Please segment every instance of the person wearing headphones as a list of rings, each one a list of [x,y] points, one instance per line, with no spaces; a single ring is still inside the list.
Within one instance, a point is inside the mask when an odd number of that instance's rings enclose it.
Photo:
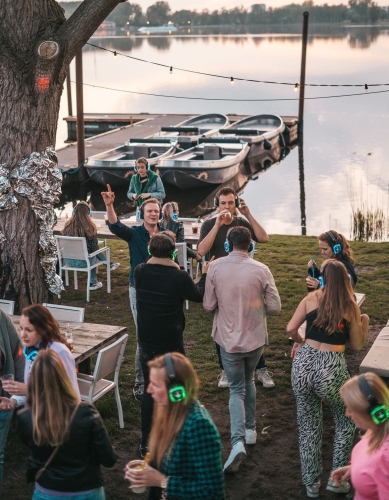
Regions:
[[[354,422],[359,429],[367,431],[353,449],[350,464],[333,471],[331,475],[331,483],[347,492],[350,487],[347,479],[351,479],[355,491],[354,500],[387,500],[389,496],[389,391],[386,385],[376,374],[368,372],[350,379],[340,388],[340,394],[346,406],[346,413]]]
[[[140,214],[144,224],[130,227],[126,226],[119,221],[113,206],[115,195],[108,184],[107,191],[101,193],[106,207],[108,222],[108,226],[111,232],[128,243],[130,258],[129,291],[130,305],[136,330],[138,329],[137,324],[137,311],[136,296],[134,274],[135,268],[140,264],[146,261],[149,256],[148,251],[148,247],[151,237],[164,229],[159,222],[161,217],[159,200],[152,198],[147,198],[140,207]],[[135,384],[133,388],[133,394],[136,400],[141,401],[144,391],[144,383],[141,365],[139,358],[139,348],[137,347],[135,358]]]
[[[89,206],[85,201],[80,201],[73,209],[72,215],[66,223],[61,233],[65,236],[76,237],[85,237],[87,246],[88,254],[91,254],[99,249],[97,237],[97,228],[92,219]],[[102,283],[97,280],[97,268],[92,268],[90,274],[91,278],[90,287],[91,291],[97,290],[102,287]],[[82,268],[86,267],[86,263],[84,260],[76,259],[65,259],[65,263],[70,266]],[[96,258],[102,261],[106,261],[106,257],[101,253],[96,256],[90,257],[89,260],[91,265],[96,264]],[[121,264],[117,262],[111,262],[110,267],[111,271],[117,269]]]
[[[178,221],[179,209],[177,202],[172,201],[164,204],[162,208],[163,219],[162,221],[163,227],[167,230],[172,231],[176,236],[176,242],[179,243],[185,242],[184,226],[182,222]],[[202,261],[202,256],[191,249],[192,248],[187,247],[187,253],[188,257],[194,259],[198,261]]]
[[[180,352],[185,355],[183,336],[185,325],[185,318],[182,305],[185,300],[201,303],[203,299],[205,284],[209,263],[203,265],[203,272],[200,280],[196,285],[186,270],[180,270],[179,265],[174,261],[177,252],[174,241],[175,235],[169,231],[163,231],[154,235],[150,240],[149,247],[150,258],[144,263],[137,266],[134,273],[137,307],[138,340],[141,364],[146,388],[149,381],[149,371],[147,363],[156,356],[169,352]],[[139,449],[142,457],[146,454],[153,412],[153,401],[150,394],[145,393],[142,399],[142,438]]]
[[[230,410],[232,450],[223,468],[226,473],[237,472],[241,463],[246,457],[245,444],[255,444],[257,435],[255,426],[256,390],[254,379],[255,370],[268,338],[266,322],[266,315],[278,314],[281,309],[281,301],[272,274],[267,266],[250,258],[249,253],[252,249],[251,233],[247,228],[239,226],[229,230],[224,246],[229,256],[215,260],[210,266],[206,283],[203,305],[205,310],[215,312],[212,333],[212,337],[220,346],[221,357],[229,385],[230,393],[229,406]]]
[[[208,412],[198,401],[199,379],[189,359],[177,352],[163,354],[148,362],[150,373],[150,381],[147,391],[155,402],[155,413],[150,438],[150,460],[144,468],[133,469],[127,468],[124,478],[131,481],[131,488],[150,487],[148,500],[172,499],[177,500],[225,500],[224,483],[221,459],[221,445],[219,433]]]
[[[257,242],[264,243],[268,241],[268,235],[264,229],[253,216],[250,211],[244,200],[238,197],[237,193],[232,188],[221,188],[217,193],[215,197],[214,204],[217,209],[217,216],[202,223],[197,251],[200,255],[204,255],[208,254],[216,259],[229,255],[225,250],[224,245],[228,231],[233,227],[242,226],[248,228],[251,234],[251,239]],[[262,383],[265,388],[273,388],[275,384],[270,375],[267,369],[264,355],[262,355],[256,368],[256,373],[258,380]],[[215,344],[221,372],[218,377],[218,386],[222,388],[228,388],[228,382],[221,358],[219,344]],[[240,218],[240,214],[244,216]]]
[[[323,425],[322,401],[326,402],[334,415],[335,427],[334,448],[332,472],[348,463],[354,437],[355,427],[351,419],[346,416],[345,406],[339,394],[339,389],[350,377],[344,354],[346,342],[352,350],[362,350],[367,337],[369,318],[366,314],[362,314],[354,298],[353,290],[345,266],[333,258],[322,263],[320,280],[321,284],[320,289],[309,294],[301,301],[287,327],[287,331],[295,342],[291,379],[297,405],[297,417],[302,475],[302,481],[306,488],[308,498],[318,498],[321,483],[322,463],[321,456]],[[338,486],[330,480],[327,487],[331,492],[344,493],[349,490],[344,485]],[[298,333],[299,327],[306,320],[306,332],[304,341]]]
[[[151,170],[146,158],[141,157],[136,160],[134,168],[136,172],[131,178],[130,185],[127,195],[128,198],[135,201],[137,206],[136,220],[140,221],[140,208],[142,204],[146,199],[151,198],[157,199],[161,205],[166,195],[160,176]]]
[[[335,259],[342,263],[346,268],[351,283],[354,289],[357,282],[357,276],[355,272],[353,253],[349,244],[345,237],[341,234],[334,230],[330,230],[319,235],[318,240],[319,247],[322,255],[325,259]],[[312,290],[319,288],[320,285],[318,279],[320,275],[320,271],[315,261],[311,259],[308,263],[308,272],[309,276],[306,279],[307,286]]]

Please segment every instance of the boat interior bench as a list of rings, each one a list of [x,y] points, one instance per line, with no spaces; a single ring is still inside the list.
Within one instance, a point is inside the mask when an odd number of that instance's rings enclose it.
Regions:
[[[217,160],[221,158],[221,152],[222,152],[220,147],[216,145],[204,145],[204,160],[210,160],[208,161]]]
[[[360,366],[360,372],[364,372],[371,371],[382,377],[389,377],[389,320],[387,325],[381,330],[369,351],[363,360]]]

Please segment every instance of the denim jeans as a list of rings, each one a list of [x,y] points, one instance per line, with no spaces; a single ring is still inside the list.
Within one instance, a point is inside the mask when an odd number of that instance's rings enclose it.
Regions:
[[[267,367],[266,366],[266,362],[265,361],[264,354],[262,354],[255,369],[256,370]],[[215,342],[215,345],[218,357],[220,369],[224,370],[223,364],[220,353],[220,346],[219,344]]]
[[[63,259],[65,260],[65,264],[74,267],[82,268],[86,268],[87,264],[85,260],[73,259]],[[97,261],[95,260],[106,261],[106,258],[104,254],[99,254],[96,256],[92,256],[94,257],[89,258],[90,265],[94,265]],[[91,271],[90,276],[90,284],[95,284],[97,281],[97,268],[93,268]]]
[[[66,498],[66,500],[105,500],[105,493],[103,487],[101,487],[88,493],[83,493],[75,494],[70,496],[58,495],[51,495],[40,491],[35,488],[32,500],[57,500],[60,498]]]
[[[13,414],[13,410],[6,411],[0,411],[0,492],[2,488],[3,478],[3,474],[4,454],[6,443],[7,438]]]
[[[135,385],[144,385],[144,380],[141,363],[139,357],[139,345],[137,344],[136,352],[135,357]],[[135,325],[136,331],[136,336],[138,341],[137,323],[137,319],[136,296],[136,291],[135,287],[131,286],[129,288],[130,305]]]
[[[245,429],[255,429],[256,388],[254,381],[254,372],[263,351],[263,346],[248,353],[228,353],[221,347],[220,349],[222,361],[229,385],[230,395],[229,402],[229,406],[231,426],[231,442],[233,447],[239,441],[244,442],[245,436]]]
[[[147,393],[147,387],[149,383],[149,368],[147,364],[148,362],[158,356],[171,352],[179,352],[186,356],[183,343],[173,345],[167,346],[157,346],[142,344],[139,346],[140,358],[145,384],[145,391],[142,398],[141,413],[142,440],[141,442],[142,446],[147,446],[147,444],[151,428],[153,412],[153,400],[151,394]]]

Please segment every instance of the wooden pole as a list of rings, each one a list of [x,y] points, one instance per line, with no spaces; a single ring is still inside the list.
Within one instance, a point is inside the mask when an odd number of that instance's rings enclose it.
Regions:
[[[70,66],[68,66],[66,80],[67,86],[67,90],[68,110],[68,116],[73,116],[72,105],[71,83],[70,80]]]
[[[76,56],[76,89],[77,111],[77,142],[78,162],[78,166],[84,161],[85,157],[85,144],[84,119],[83,96],[83,78],[82,55],[82,48]]]
[[[305,186],[304,163],[303,140],[303,134],[299,137],[298,150],[299,172],[300,199],[300,203],[301,225],[301,234],[306,236],[306,217],[305,194]]]
[[[307,42],[308,34],[308,26],[309,14],[306,10],[303,14],[303,21],[302,44],[301,69],[300,75],[299,98],[299,109],[298,116],[299,124],[298,128],[299,134],[303,135],[304,106],[305,88],[306,61]]]

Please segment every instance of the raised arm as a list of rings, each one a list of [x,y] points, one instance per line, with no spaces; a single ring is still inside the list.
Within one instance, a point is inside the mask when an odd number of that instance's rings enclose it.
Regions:
[[[239,210],[241,214],[245,216],[251,225],[258,242],[266,243],[269,239],[267,232],[264,229],[258,222],[251,213],[247,205],[243,199],[240,199],[240,203]]]
[[[200,235],[200,241],[197,248],[198,249],[198,253],[202,256],[209,252],[213,245],[217,234],[220,228],[223,224],[225,219],[225,215],[230,212],[227,210],[223,210],[217,215],[215,223],[211,230],[206,234],[208,224],[207,223],[208,221],[203,223],[201,228]]]
[[[107,217],[110,224],[115,224],[117,221],[117,216],[113,206],[114,198],[115,200],[115,195],[111,188],[109,184],[107,184],[107,191],[105,192],[101,192],[106,208],[107,213]]]

